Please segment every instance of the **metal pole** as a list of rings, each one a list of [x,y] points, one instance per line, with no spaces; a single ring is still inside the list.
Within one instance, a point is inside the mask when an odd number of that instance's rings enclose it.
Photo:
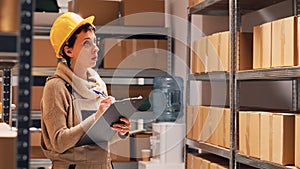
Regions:
[[[31,112],[31,69],[32,47],[32,32],[33,4],[33,0],[20,0],[20,35],[19,42],[20,40],[19,53],[19,57],[18,90],[18,95],[17,118],[18,116],[17,123],[18,128],[17,147],[17,169],[29,169],[29,162],[30,158],[29,154],[30,140],[30,133],[29,128],[31,125],[30,110]]]
[[[294,0],[292,1],[293,11],[293,15],[295,16],[299,14],[300,12],[300,0]]]
[[[236,153],[238,149],[238,130],[237,126],[238,122],[238,110],[239,108],[237,95],[238,91],[238,86],[236,78],[237,63],[237,59],[239,56],[239,40],[240,24],[240,20],[239,1],[237,0],[230,0],[229,3],[229,12],[230,26],[229,31],[230,29],[231,55],[231,66],[229,84],[230,82],[230,106],[231,110],[230,125],[230,129],[231,133],[230,138],[230,169],[235,169],[237,168]]]
[[[299,93],[300,85],[299,87],[300,83],[300,79],[298,77],[296,80],[295,78],[292,82],[292,111],[298,111],[299,109],[299,97],[300,91]]]
[[[11,107],[11,93],[12,89],[11,84],[11,79],[12,75],[11,68],[4,68],[3,70],[3,74],[2,95],[2,103],[3,121],[11,126]]]

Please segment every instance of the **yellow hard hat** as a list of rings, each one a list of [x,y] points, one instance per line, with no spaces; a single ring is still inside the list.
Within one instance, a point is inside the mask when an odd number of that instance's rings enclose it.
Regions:
[[[71,12],[66,12],[58,17],[53,24],[51,29],[50,32],[50,40],[55,52],[57,58],[62,58],[62,56],[61,49],[64,44],[77,29],[81,26],[88,23],[92,25],[94,24],[92,24],[94,20],[94,16],[91,16],[85,19],[84,19],[79,15],[75,13]]]

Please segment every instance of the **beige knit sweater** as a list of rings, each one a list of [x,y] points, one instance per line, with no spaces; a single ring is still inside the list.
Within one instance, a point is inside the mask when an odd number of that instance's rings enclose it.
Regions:
[[[106,86],[102,79],[99,76],[97,72],[91,69],[88,70],[88,81],[78,77],[63,63],[59,63],[56,71],[54,77],[48,78],[47,82],[46,82],[41,103],[42,115],[41,126],[42,124],[42,148],[46,157],[52,160],[54,169],[63,168],[67,168],[71,164],[76,164],[76,169],[104,169],[111,168],[111,163],[110,161],[108,143],[101,144],[101,146],[97,145],[90,145],[75,147],[76,144],[84,134],[87,129],[94,123],[94,114],[83,120],[80,112],[76,111],[76,105],[74,105],[74,100],[89,100],[83,104],[88,103],[88,106],[93,105],[98,106],[101,98],[90,89],[95,88],[98,90],[103,91],[107,94]],[[71,84],[74,95],[69,92],[65,85],[66,83]]]

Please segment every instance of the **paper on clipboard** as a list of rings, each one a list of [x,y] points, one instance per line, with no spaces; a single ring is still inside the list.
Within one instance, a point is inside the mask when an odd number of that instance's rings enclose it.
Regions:
[[[115,131],[111,129],[111,125],[116,122],[119,121],[120,117],[124,117],[129,118],[133,115],[142,104],[145,100],[141,97],[138,97],[134,98],[130,98],[122,100],[117,101],[111,105],[97,121],[95,121],[93,125],[87,130],[85,134],[75,146],[79,146],[93,144],[104,142],[108,142],[116,132],[117,131]]]

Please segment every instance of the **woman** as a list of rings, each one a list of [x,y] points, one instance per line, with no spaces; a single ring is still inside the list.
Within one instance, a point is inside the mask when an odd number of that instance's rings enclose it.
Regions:
[[[45,86],[41,103],[42,115],[42,148],[46,157],[51,160],[54,169],[65,169],[69,168],[84,169],[103,169],[112,168],[109,153],[109,147],[108,142],[101,143],[93,145],[76,146],[76,144],[91,126],[114,101],[113,97],[107,95],[107,89],[105,84],[96,71],[92,69],[96,64],[98,58],[97,53],[99,49],[96,44],[95,28],[92,23],[94,19],[94,15],[85,19],[80,16],[71,12],[67,12],[58,17],[51,28],[50,35],[50,39],[57,58],[62,58],[63,62],[59,62],[54,76],[48,78]],[[129,120],[125,118],[120,118],[120,124],[115,124],[111,127],[122,137],[126,136],[130,128],[130,124]],[[99,96],[99,92],[105,94]]]

